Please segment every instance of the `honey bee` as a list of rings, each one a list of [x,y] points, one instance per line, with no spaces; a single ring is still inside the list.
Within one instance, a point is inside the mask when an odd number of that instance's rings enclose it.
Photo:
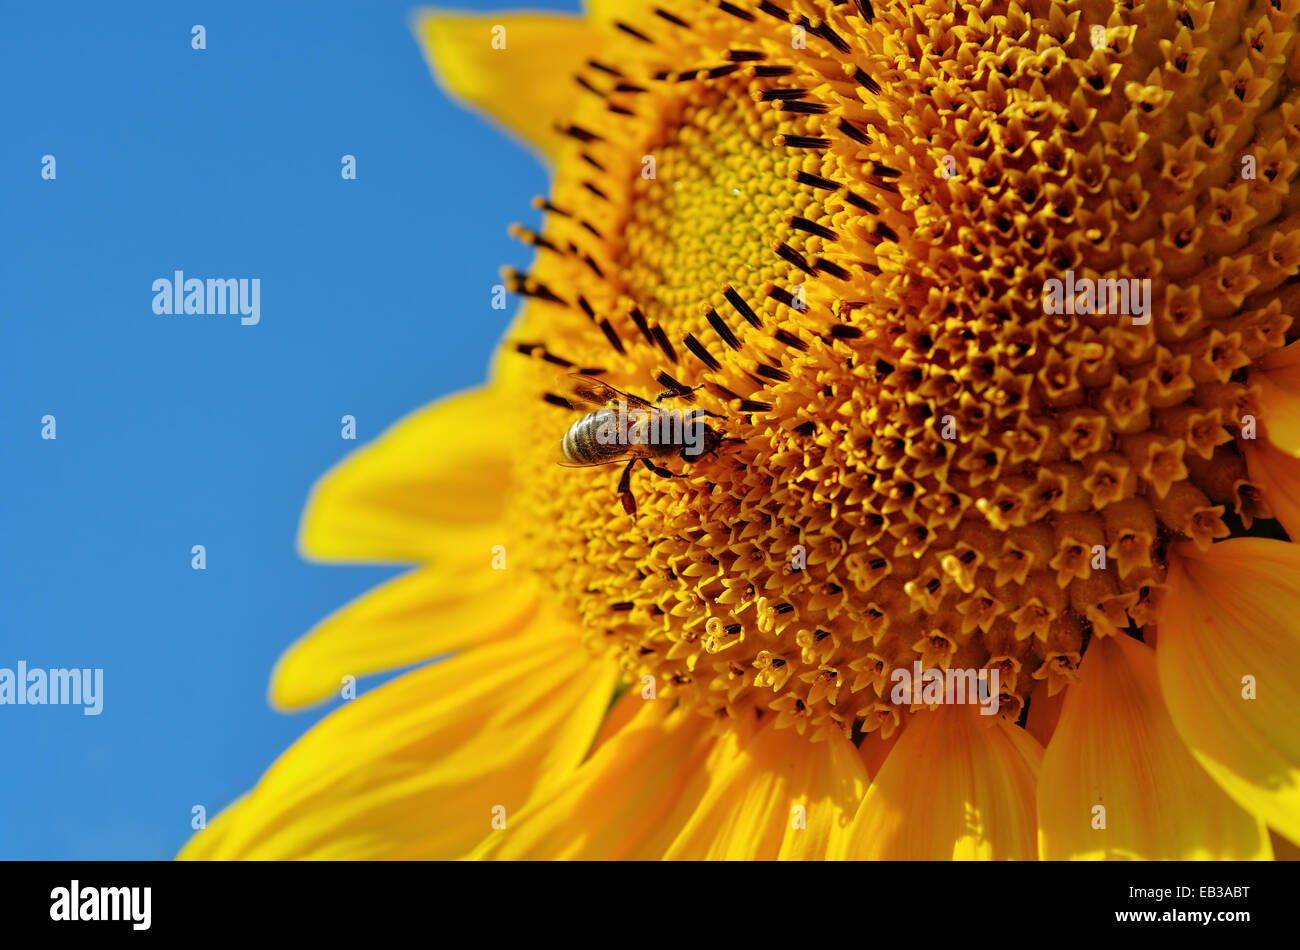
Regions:
[[[671,389],[659,394],[653,402],[620,390],[599,379],[583,374],[571,374],[570,405],[591,410],[570,426],[561,440],[559,464],[569,467],[592,467],[626,461],[617,489],[624,510],[633,516],[636,512],[636,502],[630,486],[632,472],[638,461],[661,478],[683,477],[656,462],[677,457],[690,464],[706,454],[717,458],[717,448],[725,442],[739,442],[744,440],[727,438],[703,421],[702,416],[721,418],[717,414],[697,407],[685,413],[658,405],[665,399],[687,397],[695,389]]]

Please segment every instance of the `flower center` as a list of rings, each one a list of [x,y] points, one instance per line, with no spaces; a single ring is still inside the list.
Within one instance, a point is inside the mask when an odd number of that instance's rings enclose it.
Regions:
[[[1017,716],[1039,683],[1053,693],[1074,678],[1090,637],[1137,633],[1151,618],[1168,542],[1186,536],[1205,546],[1263,514],[1234,440],[1256,412],[1243,369],[1282,343],[1288,322],[1275,301],[1244,307],[1251,268],[1282,274],[1300,250],[1244,234],[1231,217],[1196,228],[1194,182],[1170,178],[1158,203],[1143,191],[1162,145],[1140,146],[1134,109],[1179,146],[1180,115],[1158,120],[1108,86],[1114,52],[1093,49],[1086,25],[1030,20],[1014,4],[992,19],[943,16],[900,3],[867,24],[868,4],[825,4],[821,20],[762,5],[669,3],[667,16],[619,34],[626,46],[580,77],[590,92],[571,126],[576,155],[558,175],[536,269],[513,285],[532,298],[513,345],[534,360],[516,372],[522,422],[548,438],[518,447],[526,479],[512,523],[525,526],[530,562],[582,624],[593,647],[618,654],[631,677],[719,716],[752,716],[756,708],[805,733],[891,731],[913,710],[930,703],[925,670],[996,674],[1002,715]],[[637,467],[628,475],[635,516],[620,507],[620,467],[557,468],[552,446],[587,406],[573,399],[563,375],[578,369],[648,398],[667,388],[670,404],[707,409],[726,442],[715,457],[656,459],[671,479]],[[1227,136],[1195,137],[1200,160],[1232,169]],[[1252,241],[1259,258],[1204,266],[1213,249]],[[1250,186],[1277,208],[1266,176]],[[1122,29],[1113,33],[1125,56],[1138,57]],[[799,26],[806,45],[785,39]]]
[[[632,186],[630,219],[624,230],[625,245],[621,270],[627,280],[627,291],[651,322],[670,327],[687,326],[697,321],[703,306],[727,283],[747,299],[761,299],[763,283],[776,279],[772,246],[788,229],[783,219],[799,212],[810,197],[791,186],[788,176],[792,155],[771,143],[778,131],[777,113],[749,99],[744,84],[729,80],[709,85],[698,84],[673,122],[665,123],[666,141],[649,145]]]

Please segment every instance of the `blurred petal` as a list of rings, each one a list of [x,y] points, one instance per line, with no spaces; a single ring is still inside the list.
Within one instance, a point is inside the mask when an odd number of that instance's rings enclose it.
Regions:
[[[495,808],[501,806],[507,819],[535,793],[546,794],[569,776],[586,755],[609,702],[618,668],[581,649],[575,632],[558,623],[538,624],[529,633],[479,648],[407,674],[364,695],[326,717],[286,751],[245,798],[198,837],[219,831],[216,847],[206,848],[197,842],[185,852],[220,858],[404,859],[461,857],[490,832]]]
[[[708,755],[716,744],[708,720],[692,711],[675,709],[670,700],[643,700],[638,693],[628,692],[620,703],[635,703],[636,713],[630,723],[608,739],[557,792],[545,799],[534,799],[506,828],[487,837],[474,856],[501,859],[571,859],[604,860],[661,858],[708,784]]]
[[[1300,847],[1288,839],[1270,830],[1270,840],[1274,854],[1274,860],[1281,861],[1293,861],[1300,860]]]
[[[740,743],[738,753],[720,758],[711,772],[709,788],[665,856],[672,859],[778,859],[823,858],[842,849],[842,839],[868,782],[866,770],[851,742],[836,733],[815,744],[791,728],[776,728],[773,720],[763,724],[748,742]]]
[[[615,19],[621,13],[626,13],[627,7],[627,0],[584,0],[583,7],[590,21],[607,21]]]
[[[1268,857],[1268,845],[1263,826],[1239,807],[1201,769],[1181,741],[1161,699],[1152,648],[1122,635],[1092,638],[1080,669],[1080,681],[1068,689],[1057,727],[1043,758],[1038,794],[1039,856],[1044,859],[1103,858],[1174,860],[1217,858],[1234,859]]]
[[[1041,749],[1024,731],[996,717],[983,717],[973,705],[950,705],[914,714],[867,791],[849,834],[846,857],[853,859],[1030,859],[1035,855],[1034,789]]]
[[[303,556],[319,560],[406,562],[490,560],[493,545],[505,542],[501,523],[510,473],[509,444],[517,435],[508,426],[509,414],[501,411],[499,397],[492,389],[478,389],[451,396],[417,411],[392,426],[375,441],[355,451],[317,481],[302,518],[299,546]]]
[[[493,570],[486,555],[476,569],[449,570],[442,567],[424,567],[398,577],[365,594],[321,622],[286,651],[272,675],[270,699],[273,706],[287,710],[302,708],[338,693],[343,675],[361,676],[406,665],[494,640],[526,627],[538,605],[538,582],[534,572]]]
[[[1049,683],[1044,679],[1036,685],[1031,694],[1028,714],[1025,725],[1026,731],[1045,749],[1050,741],[1057,725],[1068,687],[1049,696]]]
[[[1250,480],[1262,491],[1264,501],[1291,538],[1300,538],[1300,460],[1288,455],[1265,440],[1244,440],[1240,443],[1243,447]]]
[[[642,698],[640,689],[631,687],[623,688],[626,684],[619,684],[622,691],[607,712],[598,734],[592,744],[592,754],[628,726],[637,715],[643,711],[646,701]]]
[[[902,734],[903,729],[895,730],[887,740],[881,738],[881,730],[877,729],[864,735],[859,746],[859,753],[867,770],[869,777],[873,780]]]
[[[1292,456],[1300,456],[1300,345],[1293,344],[1267,355],[1249,374],[1249,383],[1259,386],[1259,401],[1264,433],[1274,446]]]
[[[179,860],[210,860],[219,859],[226,839],[226,833],[238,823],[238,819],[234,817],[248,796],[242,796],[229,805],[203,829],[191,837],[178,855]]]
[[[585,0],[582,4],[588,22],[594,26],[598,25],[607,28],[616,21],[621,21],[637,27],[645,28],[647,16],[650,12],[651,6],[631,4],[626,0]],[[650,18],[654,22],[663,23]]]
[[[447,92],[492,117],[553,163],[568,140],[554,126],[569,117],[580,88],[572,78],[587,60],[598,55],[604,41],[600,32],[578,17],[557,14],[523,13],[474,15],[422,9],[415,14],[413,29],[436,78]]]
[[[1175,726],[1199,762],[1237,802],[1295,841],[1300,839],[1300,657],[1300,548],[1290,542],[1250,538],[1217,543],[1204,553],[1187,544],[1178,545],[1171,551],[1167,596],[1160,615],[1161,640],[1157,653],[1159,680]],[[1250,678],[1255,698],[1247,698],[1246,676]]]

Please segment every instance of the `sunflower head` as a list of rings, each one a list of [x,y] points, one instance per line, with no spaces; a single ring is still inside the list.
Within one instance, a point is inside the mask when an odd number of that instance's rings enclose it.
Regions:
[[[1300,841],[1300,556],[1285,537],[1300,530],[1300,347],[1287,347],[1300,271],[1300,202],[1291,192],[1300,140],[1299,0],[919,3],[817,0],[599,0],[587,18],[427,16],[416,28],[452,91],[491,110],[556,165],[539,226],[512,229],[537,258],[505,283],[527,300],[497,356],[491,386],[421,411],[321,480],[305,518],[303,548],[314,556],[395,557],[424,565],[325,622],[281,661],[273,694],[286,705],[320,697],[338,677],[462,651],[362,698],[308,734],[195,850],[216,853],[664,857],[1268,857],[1266,824]],[[604,395],[708,421],[705,452],[644,439],[594,448]],[[989,684],[979,713],[923,685],[966,672]],[[581,436],[586,467],[556,465]],[[428,450],[454,439],[460,461]],[[897,689],[916,670],[923,689]]]
[[[1284,344],[1290,318],[1268,289],[1300,265],[1300,235],[1250,229],[1258,208],[1282,201],[1296,128],[1293,114],[1254,147],[1264,169],[1243,180],[1239,156],[1261,99],[1252,75],[1277,68],[1276,9],[1259,15],[1232,85],[1235,92],[1185,125],[1188,68],[1212,42],[1202,11],[1183,11],[1172,41],[1136,46],[1137,24],[1117,11],[1099,22],[1063,5],[983,4],[960,16],[946,3],[904,6],[663,3],[633,24],[615,18],[603,53],[577,65],[578,101],[554,129],[568,140],[541,230],[514,229],[540,252],[534,268],[508,279],[531,302],[509,337],[505,359],[532,361],[513,373],[514,399],[533,437],[517,443],[523,484],[512,510],[532,564],[585,626],[587,643],[708,714],[733,719],[766,712],[803,733],[894,731],[918,704],[891,694],[895,669],[996,669],[1003,714],[1015,720],[1040,682],[1051,695],[1075,680],[1089,638],[1134,632],[1148,623],[1161,593],[1168,544],[1185,538],[1204,548],[1268,513],[1239,446],[1260,413],[1246,369]],[[563,374],[579,369],[643,395],[699,387],[689,404],[713,412],[735,449],[676,469],[674,479],[635,474],[636,517],[617,504],[618,469],[557,469],[552,445],[576,417]],[[1120,311],[1097,302],[1097,285],[1128,301]]]

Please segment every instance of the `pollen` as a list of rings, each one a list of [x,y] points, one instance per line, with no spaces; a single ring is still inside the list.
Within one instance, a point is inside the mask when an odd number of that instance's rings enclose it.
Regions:
[[[677,112],[669,116],[641,162],[630,199],[630,217],[621,234],[625,244],[619,262],[629,298],[639,302],[646,319],[664,327],[688,325],[714,297],[721,285],[729,284],[743,299],[758,299],[765,283],[789,278],[790,265],[773,253],[775,246],[791,238],[784,218],[804,212],[814,199],[788,186],[789,153],[771,144],[779,129],[778,113],[748,99],[745,82],[730,77],[714,83],[688,83]]]
[[[1277,289],[1300,268],[1300,213],[1289,191],[1300,141],[1300,97],[1290,27],[1300,0],[1275,0],[1230,11],[1188,0],[1149,20],[1142,4],[909,3],[668,0],[612,29],[609,47],[575,77],[582,96],[565,131],[576,159],[562,163],[539,232],[518,231],[538,254],[528,274],[509,273],[510,287],[531,299],[512,332],[509,377],[527,433],[515,449],[529,486],[510,501],[528,564],[581,624],[590,648],[620,657],[628,676],[722,721],[769,714],[805,735],[891,733],[919,707],[891,691],[891,673],[914,666],[999,670],[1002,716],[1021,717],[1037,687],[1053,695],[1072,682],[1092,638],[1144,634],[1164,586],[1165,550],[1176,539],[1207,546],[1270,516],[1246,473],[1241,447],[1259,405],[1246,370],[1285,342],[1289,322]],[[619,506],[617,467],[559,468],[553,449],[577,411],[563,399],[564,374],[582,370],[626,391],[706,411],[727,442],[713,456],[660,460],[677,478],[634,470],[635,515]],[[1052,286],[1075,288],[1063,307]]]

